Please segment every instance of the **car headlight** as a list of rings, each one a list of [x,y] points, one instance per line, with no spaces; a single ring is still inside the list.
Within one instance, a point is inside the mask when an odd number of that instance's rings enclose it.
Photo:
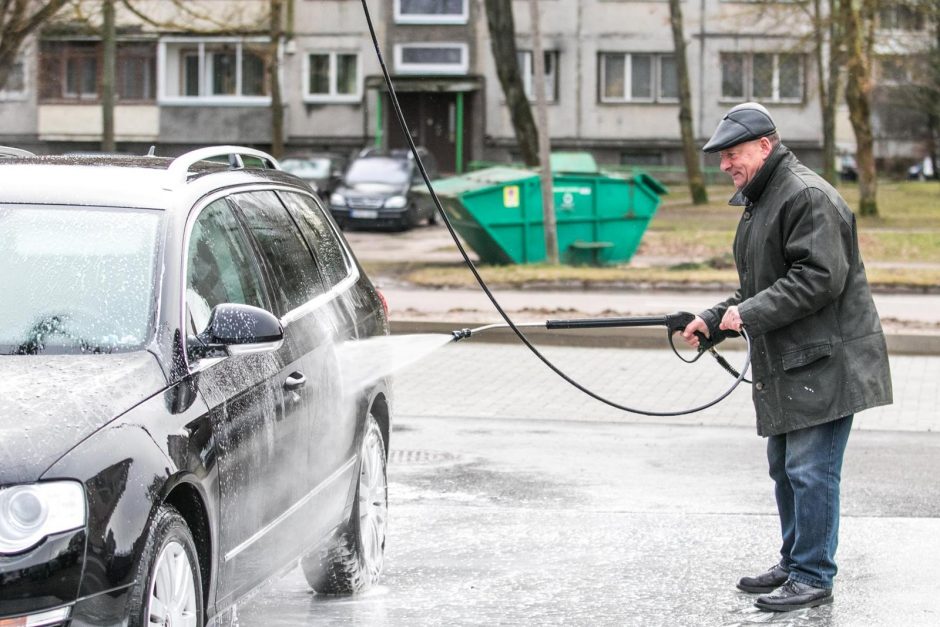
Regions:
[[[393,196],[386,200],[383,207],[390,209],[400,209],[406,207],[408,202],[406,196],[396,195],[398,196]]]
[[[330,204],[337,206],[346,206],[346,201],[345,197],[341,194],[337,193],[332,193],[330,197]]]
[[[25,485],[13,486],[0,489],[0,554],[12,554],[22,552],[38,544],[47,536],[84,527],[86,520],[86,503],[83,485],[73,481],[56,481]]]

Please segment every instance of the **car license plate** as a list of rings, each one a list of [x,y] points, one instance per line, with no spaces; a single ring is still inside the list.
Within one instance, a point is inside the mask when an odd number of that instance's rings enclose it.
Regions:
[[[374,210],[351,210],[351,218],[358,219],[376,219],[378,216],[378,212]]]

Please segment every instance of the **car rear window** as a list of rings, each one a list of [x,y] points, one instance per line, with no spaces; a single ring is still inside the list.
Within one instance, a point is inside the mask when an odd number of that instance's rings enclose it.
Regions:
[[[292,192],[280,192],[285,204],[296,221],[313,252],[321,272],[329,287],[333,287],[349,276],[351,268],[349,259],[337,235],[320,207],[312,197],[303,194]]]
[[[0,309],[0,351],[6,354],[111,353],[140,349],[150,338],[154,309],[155,270],[163,213],[158,211],[101,209],[84,207],[8,207],[0,207],[0,223],[3,235],[0,239],[0,284],[4,304]]]
[[[272,190],[234,194],[229,197],[241,210],[249,230],[257,241],[272,273],[274,282],[273,291],[278,300],[278,315],[282,315],[302,305],[325,291],[322,279],[311,254],[300,232],[276,194]]]

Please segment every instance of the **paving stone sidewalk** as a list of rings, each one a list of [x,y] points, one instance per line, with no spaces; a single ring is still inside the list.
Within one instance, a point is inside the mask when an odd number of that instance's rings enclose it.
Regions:
[[[455,416],[509,418],[527,418],[536,413],[543,419],[561,420],[755,427],[750,386],[743,384],[718,406],[687,416],[663,418],[629,414],[597,402],[568,385],[519,344],[474,344],[472,339],[446,346],[395,375],[395,414],[402,416]],[[733,379],[707,356],[692,366],[681,362],[668,350],[616,349],[546,346],[543,353],[579,382],[621,404],[656,411],[668,411],[703,404],[727,388]],[[895,404],[859,413],[854,424],[858,429],[898,431],[940,431],[940,356],[891,356]],[[744,360],[741,352],[726,352],[726,356],[735,366]]]

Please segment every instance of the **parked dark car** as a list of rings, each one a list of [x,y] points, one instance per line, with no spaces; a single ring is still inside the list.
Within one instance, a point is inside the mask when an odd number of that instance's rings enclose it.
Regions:
[[[858,169],[856,160],[854,156],[850,154],[843,154],[837,158],[837,169],[839,174],[840,180],[850,182],[858,181]]]
[[[375,149],[366,149],[351,161],[341,184],[330,197],[330,210],[338,224],[380,228],[408,229],[425,220],[430,224],[436,223],[437,212],[429,195],[414,193],[413,186],[426,186],[410,150],[383,151]],[[437,178],[436,159],[425,149],[419,147],[419,153],[431,180]]]
[[[340,183],[348,162],[348,157],[334,153],[317,153],[309,155],[287,157],[279,162],[282,169],[305,181],[314,188],[325,202]]]
[[[313,589],[331,593],[355,592],[376,581],[382,569],[387,507],[386,468],[390,421],[388,387],[382,378],[352,389],[339,367],[343,344],[389,333],[384,303],[328,215],[304,183],[280,170],[272,157],[246,148],[199,149],[173,160],[151,157],[13,157],[0,160],[0,417],[0,625],[199,625],[232,621],[237,600],[299,559]],[[222,154],[225,164],[204,161]],[[249,160],[268,167],[244,167]]]

